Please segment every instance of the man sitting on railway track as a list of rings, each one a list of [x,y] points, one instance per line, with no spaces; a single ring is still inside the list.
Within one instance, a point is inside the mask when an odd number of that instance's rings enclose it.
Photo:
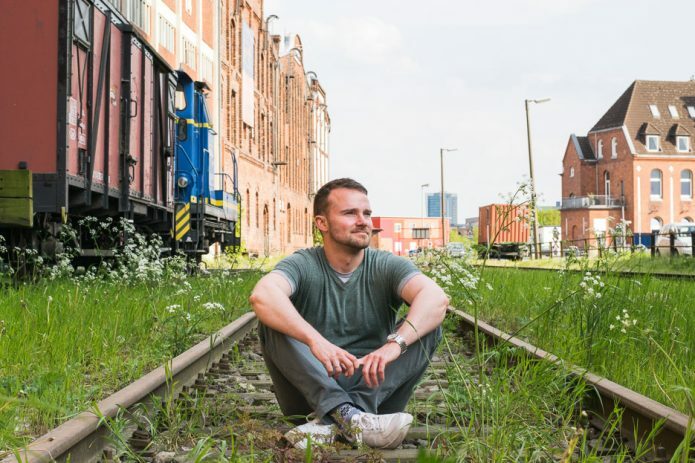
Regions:
[[[263,353],[275,387],[275,395],[285,416],[315,415],[315,419],[288,432],[285,436],[296,447],[305,448],[309,434],[314,442],[332,442],[336,434],[351,443],[361,442],[373,448],[395,448],[403,441],[413,419],[404,409],[441,338],[441,325],[449,302],[443,290],[405,258],[369,248],[372,231],[371,210],[366,188],[352,179],[337,179],[326,184],[317,193],[314,200],[314,220],[323,237],[324,246],[299,251],[281,261],[272,272],[262,278],[253,290],[250,301],[261,323],[260,334]],[[404,322],[397,324],[397,312],[403,301],[411,307]]]

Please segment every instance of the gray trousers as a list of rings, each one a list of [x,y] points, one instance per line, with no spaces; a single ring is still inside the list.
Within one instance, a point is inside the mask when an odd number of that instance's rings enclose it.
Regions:
[[[376,388],[369,388],[363,380],[361,369],[357,371],[349,378],[342,375],[336,379],[328,376],[325,368],[313,355],[308,346],[284,334],[280,333],[260,324],[259,328],[263,355],[274,385],[274,391],[284,416],[305,416],[313,412],[320,420],[332,410],[343,403],[352,403],[367,413],[384,414],[402,412],[405,408],[417,383],[423,375],[441,339],[441,327],[426,335],[409,347],[407,352],[389,364],[385,371],[385,381]]]

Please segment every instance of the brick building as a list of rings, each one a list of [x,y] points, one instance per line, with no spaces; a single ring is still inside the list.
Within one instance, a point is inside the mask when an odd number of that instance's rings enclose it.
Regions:
[[[205,81],[210,88],[207,98],[209,112],[217,133],[214,153],[217,188],[233,193],[233,173],[238,172],[238,191],[241,198],[241,231],[243,244],[250,253],[262,255],[285,254],[312,244],[311,210],[313,194],[328,178],[328,137],[330,126],[325,92],[314,73],[304,73],[302,40],[296,35],[284,37],[270,33],[270,23],[275,17],[265,17],[263,0],[115,0],[116,4],[174,69],[182,69],[195,79]]]
[[[682,82],[638,81],[633,83],[601,118],[584,138],[571,134],[563,159],[561,224],[563,240],[579,240],[599,238],[606,235],[622,220],[628,221],[630,230],[635,233],[635,243],[650,244],[650,231],[657,230],[665,223],[692,222],[695,215],[693,200],[693,171],[695,167],[692,139],[695,134],[695,81]]]
[[[441,218],[403,217],[372,217],[373,227],[373,233],[370,246],[374,248],[391,252],[397,255],[408,255],[409,251],[420,249],[429,249],[443,246],[441,224]],[[448,217],[445,221],[445,229],[449,231],[450,223]]]

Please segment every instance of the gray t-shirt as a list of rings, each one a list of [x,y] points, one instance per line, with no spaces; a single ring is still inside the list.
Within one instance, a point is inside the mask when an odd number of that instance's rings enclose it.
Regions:
[[[278,263],[274,271],[284,275],[292,288],[291,300],[301,316],[327,339],[338,346],[358,356],[365,355],[383,345],[388,334],[395,329],[397,311],[403,302],[400,296],[403,286],[414,276],[421,273],[411,261],[387,252],[367,248],[362,262],[350,276],[347,282],[342,282],[336,271],[332,269],[326,259],[323,246],[298,251]]]

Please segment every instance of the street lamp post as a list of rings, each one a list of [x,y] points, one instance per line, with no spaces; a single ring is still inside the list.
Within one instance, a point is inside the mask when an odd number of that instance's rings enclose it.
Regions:
[[[440,148],[440,169],[441,191],[440,203],[441,207],[440,213],[441,217],[442,243],[444,248],[446,246],[445,225],[445,211],[444,188],[444,174],[443,153],[446,152],[457,151],[457,148]]]
[[[525,109],[527,129],[528,152],[531,188],[531,212],[532,228],[534,248],[534,258],[540,258],[538,227],[538,218],[536,200],[536,193],[534,173],[532,154],[532,149],[531,134],[529,112],[529,103],[541,104],[550,101],[550,98],[546,98],[542,99],[525,99]]]
[[[424,189],[430,187],[429,183],[427,183],[421,185],[421,199],[420,197],[421,205],[421,226],[424,226],[424,202],[425,204],[424,195]]]

